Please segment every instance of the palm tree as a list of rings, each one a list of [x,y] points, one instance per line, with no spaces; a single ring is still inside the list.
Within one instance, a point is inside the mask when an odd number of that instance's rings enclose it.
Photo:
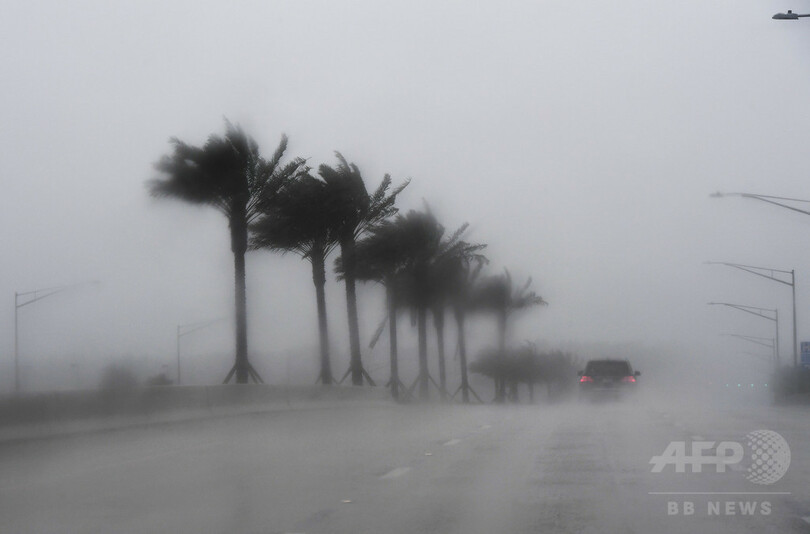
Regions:
[[[225,384],[235,375],[237,384],[246,384],[249,377],[258,382],[262,380],[248,361],[245,274],[245,255],[248,243],[248,226],[257,216],[262,205],[304,169],[304,160],[297,158],[282,166],[281,160],[287,147],[287,139],[284,135],[272,158],[268,161],[260,157],[257,143],[240,128],[226,121],[226,132],[224,136],[211,135],[202,147],[192,146],[172,137],[173,153],[162,157],[155,166],[162,176],[147,182],[153,196],[175,198],[189,203],[212,206],[225,215],[229,222],[232,252],[234,256],[234,264],[236,351],[235,362],[225,379]]]
[[[461,382],[459,389],[462,394],[462,402],[469,403],[469,392],[478,397],[469,385],[468,374],[465,326],[467,311],[471,308],[472,290],[481,271],[488,261],[486,257],[477,252],[487,245],[468,245],[470,248],[450,257],[444,268],[448,299],[456,322],[457,338],[457,348],[460,362]]]
[[[438,309],[443,315],[445,294],[441,286],[446,281],[444,270],[449,269],[452,259],[469,254],[484,247],[480,245],[470,245],[460,239],[468,226],[465,224],[448,237],[445,233],[445,229],[427,207],[424,212],[410,211],[404,216],[398,216],[393,224],[398,227],[401,235],[398,244],[407,256],[407,262],[403,270],[403,275],[407,281],[407,303],[412,309],[416,317],[418,341],[419,373],[417,380],[420,398],[426,398],[431,378],[428,371],[427,352],[427,315],[430,310],[434,310],[434,320],[438,315]],[[439,356],[443,357],[443,320],[435,320],[441,329],[438,336],[441,347]],[[443,396],[446,392],[446,383],[437,386]],[[440,359],[440,371],[444,365],[444,361]]]
[[[386,220],[369,229],[368,235],[356,243],[355,252],[355,278],[362,281],[374,281],[382,284],[386,291],[387,318],[379,328],[378,336],[387,320],[389,328],[390,378],[389,383],[394,400],[399,400],[401,382],[398,369],[397,322],[397,312],[401,304],[400,300],[404,292],[402,275],[409,258],[406,250],[402,245],[401,228],[390,220]],[[338,258],[337,269],[340,277],[344,276],[343,262]]]
[[[416,320],[417,329],[419,374],[414,385],[419,384],[419,398],[427,399],[430,378],[428,369],[427,348],[427,315],[430,307],[431,283],[430,277],[431,267],[440,246],[444,233],[444,229],[430,212],[419,212],[411,210],[404,216],[398,216],[394,223],[398,228],[401,235],[400,245],[407,255],[407,262],[403,274],[407,291],[404,297]]]
[[[373,386],[373,382],[362,365],[356,296],[356,272],[355,243],[369,227],[380,222],[393,215],[397,211],[394,205],[397,195],[408,185],[407,181],[389,193],[391,177],[387,174],[373,194],[369,194],[357,165],[347,161],[340,153],[336,152],[338,164],[334,167],[323,164],[319,166],[319,174],[325,183],[337,220],[337,237],[340,245],[343,276],[346,291],[351,359],[350,367],[340,382],[350,373],[353,385],[362,385],[364,376]]]
[[[429,294],[431,314],[433,318],[436,335],[440,390],[446,395],[446,371],[444,339],[445,308],[457,302],[461,291],[465,288],[465,284],[460,284],[464,271],[472,264],[478,265],[478,271],[487,260],[480,252],[487,245],[481,244],[471,244],[461,239],[469,225],[465,222],[456,232],[442,241],[440,248],[435,255],[434,261],[429,273]],[[466,359],[466,347],[463,347],[462,386],[462,398],[467,403],[469,385],[467,380]],[[457,325],[460,329],[459,333],[463,336],[463,316],[460,323],[457,316]]]
[[[330,385],[334,380],[331,369],[329,350],[328,326],[325,296],[325,260],[338,244],[336,216],[324,182],[306,173],[285,187],[276,198],[264,203],[261,218],[251,225],[252,237],[249,245],[253,249],[267,249],[272,251],[293,252],[310,262],[316,293],[320,348],[320,372],[319,379],[323,385]]]
[[[531,276],[524,285],[519,287],[514,287],[512,277],[507,269],[502,275],[491,276],[484,279],[479,283],[472,300],[474,308],[494,313],[497,319],[498,331],[498,351],[503,354],[506,350],[506,341],[508,325],[508,319],[516,313],[536,305],[547,305],[546,301],[534,292],[529,290],[532,282]],[[505,398],[505,383],[502,379],[496,385],[496,402],[502,402]]]

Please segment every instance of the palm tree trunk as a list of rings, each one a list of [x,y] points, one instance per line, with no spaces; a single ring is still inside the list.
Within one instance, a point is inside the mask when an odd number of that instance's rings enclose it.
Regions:
[[[464,325],[464,311],[460,308],[458,308],[455,313],[457,329],[460,365],[461,367],[461,381],[462,403],[469,403],[469,387],[467,367],[466,344]]]
[[[239,210],[240,206],[236,206],[234,215],[230,221],[231,229],[232,250],[234,255],[235,293],[236,347],[235,363],[234,367],[236,384],[247,384],[249,377],[249,366],[247,348],[246,288],[246,281],[245,256],[247,248],[247,225],[245,217],[245,209]]]
[[[439,366],[439,377],[441,393],[443,397],[446,395],[446,370],[444,344],[444,308],[440,306],[436,306],[433,310],[434,325],[437,337],[438,360]]]
[[[343,259],[345,288],[346,292],[350,348],[350,367],[352,382],[353,385],[363,385],[363,369],[360,348],[359,326],[356,297],[355,267],[354,248],[354,239],[350,238],[341,241],[341,252]]]
[[[419,386],[420,398],[424,400],[428,398],[428,385],[427,348],[427,328],[426,321],[427,311],[425,305],[420,305],[417,311],[418,344],[419,358]]]
[[[388,310],[390,359],[390,377],[391,393],[394,400],[399,400],[399,387],[400,381],[398,373],[398,356],[397,333],[397,307],[394,281],[389,277],[385,284],[386,288]]]
[[[506,339],[507,321],[507,317],[506,313],[502,312],[498,312],[497,321],[498,319],[498,347],[501,354],[504,355],[506,348]]]
[[[310,258],[312,266],[313,281],[316,289],[317,311],[318,317],[320,348],[320,380],[323,385],[331,385],[333,380],[330,361],[327,316],[325,298],[325,284],[326,280],[325,271],[325,257],[322,249],[315,250],[318,247],[313,247],[312,253]]]
[[[506,350],[507,313],[504,311],[499,311],[497,316],[498,324],[498,338],[499,358],[504,358]],[[504,402],[506,394],[506,378],[501,378],[495,381],[496,392],[495,397],[496,402]]]

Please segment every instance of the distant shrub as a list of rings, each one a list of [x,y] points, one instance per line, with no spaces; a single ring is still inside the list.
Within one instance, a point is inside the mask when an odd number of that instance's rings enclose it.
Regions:
[[[509,387],[511,400],[517,401],[517,386],[522,383],[527,385],[532,399],[535,384],[546,386],[549,400],[554,400],[562,396],[570,389],[576,375],[576,366],[572,355],[561,351],[539,352],[534,344],[527,343],[524,347],[504,351],[488,350],[481,353],[476,361],[468,365],[471,372],[484,375],[496,381],[504,381]]]
[[[172,385],[173,381],[167,377],[165,373],[161,373],[150,377],[147,381],[147,386],[165,386]]]
[[[138,383],[135,373],[128,367],[122,364],[110,364],[103,370],[100,382],[100,389],[107,391],[118,390],[130,390],[136,388]]]

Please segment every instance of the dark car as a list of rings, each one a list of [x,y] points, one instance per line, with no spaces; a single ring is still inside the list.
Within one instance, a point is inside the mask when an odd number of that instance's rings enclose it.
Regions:
[[[580,398],[589,398],[593,399],[604,398],[618,398],[637,389],[637,378],[642,373],[633,370],[628,360],[606,360],[592,360],[587,363],[585,369],[579,372]]]

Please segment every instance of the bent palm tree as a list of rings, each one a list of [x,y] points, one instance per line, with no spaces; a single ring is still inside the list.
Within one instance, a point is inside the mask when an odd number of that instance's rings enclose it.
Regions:
[[[427,353],[427,312],[432,309],[437,314],[444,311],[444,270],[448,268],[452,258],[471,254],[484,247],[480,245],[471,245],[459,239],[467,228],[466,224],[449,236],[445,236],[445,229],[427,208],[425,212],[410,211],[407,215],[397,217],[393,223],[401,229],[400,245],[407,255],[408,260],[404,270],[408,279],[408,303],[415,312],[417,322],[419,363],[419,376],[417,380],[421,398],[427,398],[429,380]],[[443,330],[437,330],[440,347],[440,373],[443,374]],[[443,329],[443,321],[434,316],[437,326]],[[441,384],[437,386],[444,396],[445,384]]]
[[[356,296],[356,275],[355,242],[369,227],[382,221],[396,213],[395,202],[397,196],[407,185],[408,181],[388,193],[391,182],[391,177],[387,174],[373,194],[369,194],[357,165],[348,161],[337,151],[338,166],[334,167],[323,164],[319,166],[319,174],[324,181],[337,218],[337,235],[340,246],[344,282],[346,291],[351,359],[350,367],[341,381],[350,373],[353,385],[363,385],[364,377],[373,385],[372,381],[362,365]]]
[[[482,280],[476,289],[473,299],[473,308],[494,313],[497,319],[498,331],[498,349],[501,354],[505,353],[508,324],[508,319],[515,313],[536,305],[547,305],[547,302],[533,291],[529,291],[532,281],[531,276],[524,285],[517,288],[513,286],[512,277],[507,269],[502,275],[491,276]],[[502,403],[505,399],[505,382],[501,380],[496,383],[496,401]]]
[[[467,311],[471,308],[472,291],[478,276],[483,268],[488,262],[487,258],[478,252],[487,245],[467,245],[457,253],[449,256],[442,269],[447,290],[447,298],[452,310],[456,322],[457,338],[457,348],[460,362],[461,384],[454,395],[461,391],[463,403],[469,403],[469,392],[478,397],[469,385],[467,358],[465,325]]]
[[[401,382],[398,369],[397,312],[400,306],[400,300],[403,290],[402,274],[409,258],[402,244],[400,228],[389,219],[369,229],[369,235],[355,244],[355,278],[362,281],[374,281],[382,284],[386,291],[386,305],[389,334],[390,376],[389,383],[394,400],[399,400]],[[339,258],[336,269],[340,277],[344,276],[343,262]],[[384,321],[378,333],[382,332]]]
[[[325,296],[325,260],[337,245],[336,223],[332,205],[324,182],[307,174],[292,182],[280,192],[276,199],[269,199],[262,207],[262,217],[251,225],[252,235],[250,245],[252,249],[265,249],[284,252],[294,252],[311,263],[313,282],[315,286],[319,331],[320,353],[320,371],[319,380],[324,385],[330,385],[334,380],[332,373],[329,352],[328,326]]]
[[[477,264],[479,270],[487,260],[479,252],[487,246],[483,244],[471,244],[461,239],[469,225],[465,223],[450,236],[442,240],[439,249],[436,253],[429,275],[429,291],[430,307],[434,322],[438,354],[440,390],[446,395],[446,369],[444,345],[444,325],[445,309],[459,296],[457,293],[460,288],[456,286],[461,275],[460,269],[473,263]],[[466,379],[466,363],[462,365],[462,398],[467,397],[467,392],[469,385]],[[457,322],[457,326],[461,326],[463,335],[463,318],[461,324]],[[466,353],[461,360],[466,361]]]
[[[250,376],[254,381],[262,381],[248,361],[245,274],[245,257],[248,241],[248,225],[257,216],[260,206],[304,169],[304,161],[299,157],[282,166],[281,161],[287,146],[287,139],[284,135],[274,155],[269,161],[259,156],[258,144],[240,128],[226,121],[226,132],[224,136],[211,135],[202,147],[192,146],[172,137],[173,153],[162,157],[154,166],[164,176],[149,181],[147,185],[153,196],[176,198],[190,203],[212,206],[224,214],[229,222],[232,252],[234,256],[235,315],[236,345],[235,363],[225,378],[226,383],[235,375],[236,383],[245,384]]]

